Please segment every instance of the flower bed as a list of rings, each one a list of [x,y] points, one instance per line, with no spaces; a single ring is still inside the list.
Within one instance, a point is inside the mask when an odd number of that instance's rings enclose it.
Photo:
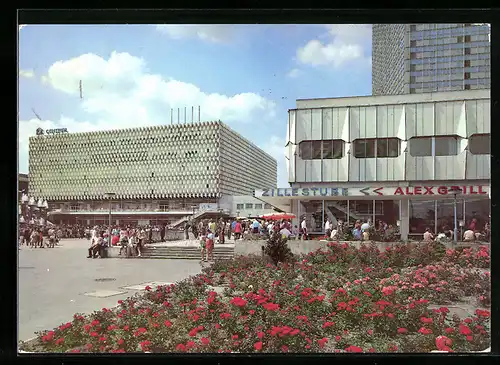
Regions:
[[[375,246],[364,246],[358,249],[345,244],[330,243],[327,250],[311,253],[292,264],[271,265],[261,258],[241,257],[233,261],[217,263],[200,274],[174,285],[155,288],[146,288],[146,292],[120,302],[117,308],[100,310],[88,315],[75,314],[73,321],[39,334],[36,343],[20,345],[20,350],[51,352],[236,352],[379,352],[481,351],[490,346],[490,287],[489,266],[489,249],[485,247],[456,250],[445,249],[437,245],[395,246],[381,252]],[[449,305],[459,303],[466,296],[475,309],[469,319],[450,314]]]

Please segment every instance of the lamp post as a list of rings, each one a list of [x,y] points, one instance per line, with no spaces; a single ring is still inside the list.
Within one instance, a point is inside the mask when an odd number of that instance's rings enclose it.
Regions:
[[[451,187],[449,191],[450,191],[453,193],[454,197],[454,243],[456,244],[458,240],[457,235],[458,231],[457,222],[457,196],[461,191],[461,189],[459,187],[455,186],[453,187]]]
[[[111,226],[112,206],[112,198],[117,194],[115,193],[106,193],[104,194],[105,198],[109,199],[109,216],[108,241],[108,247],[111,247],[111,235],[112,231]]]

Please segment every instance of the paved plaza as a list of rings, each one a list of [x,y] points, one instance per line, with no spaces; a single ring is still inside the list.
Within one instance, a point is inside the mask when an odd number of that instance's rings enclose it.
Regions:
[[[131,296],[136,293],[148,283],[158,284],[175,282],[202,271],[199,262],[194,260],[119,259],[87,259],[89,243],[86,239],[64,239],[54,249],[31,249],[24,246],[19,250],[18,271],[18,336],[21,341],[33,338],[36,331],[51,329],[61,324],[72,320],[74,313],[90,313],[96,310],[116,305],[118,300]],[[95,281],[109,278],[114,280]]]

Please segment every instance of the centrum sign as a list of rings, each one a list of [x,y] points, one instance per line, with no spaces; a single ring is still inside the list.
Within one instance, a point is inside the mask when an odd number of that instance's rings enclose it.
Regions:
[[[276,188],[256,190],[255,197],[282,197],[299,198],[303,197],[307,198],[316,197],[352,197],[356,196],[360,197],[401,196],[418,196],[423,195],[427,196],[434,195],[439,196],[456,194],[465,195],[489,195],[489,186],[485,185],[466,185],[458,186],[454,185],[450,186],[441,186],[425,185],[427,186],[387,187],[319,187],[297,188]]]
[[[46,133],[49,134],[55,134],[68,133],[68,132],[67,128],[60,128],[58,129],[50,129],[46,130]]]

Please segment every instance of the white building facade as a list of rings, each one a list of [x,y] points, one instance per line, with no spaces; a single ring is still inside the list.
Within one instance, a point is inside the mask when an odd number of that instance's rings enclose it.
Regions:
[[[110,200],[105,196],[112,192],[111,207],[114,217],[112,223],[143,224],[164,222],[169,224],[204,211],[224,211],[231,215],[232,195],[253,195],[254,189],[266,184],[274,187],[277,182],[277,164],[275,159],[218,120],[214,122],[179,124],[130,129],[83,133],[41,134],[30,138],[29,159],[29,195],[49,202],[53,222],[96,224],[107,223]]]
[[[454,206],[457,205],[457,220],[467,226],[474,217],[482,227],[488,220],[490,209],[489,191],[490,183],[490,90],[465,91],[404,95],[298,100],[296,109],[289,111],[286,153],[289,187],[282,189],[260,189],[255,192],[255,196],[274,204],[288,200],[294,213],[305,218],[310,232],[321,233],[326,219],[383,221],[393,225],[399,225],[402,239],[422,235],[426,228],[439,233],[446,227],[454,229]]]

